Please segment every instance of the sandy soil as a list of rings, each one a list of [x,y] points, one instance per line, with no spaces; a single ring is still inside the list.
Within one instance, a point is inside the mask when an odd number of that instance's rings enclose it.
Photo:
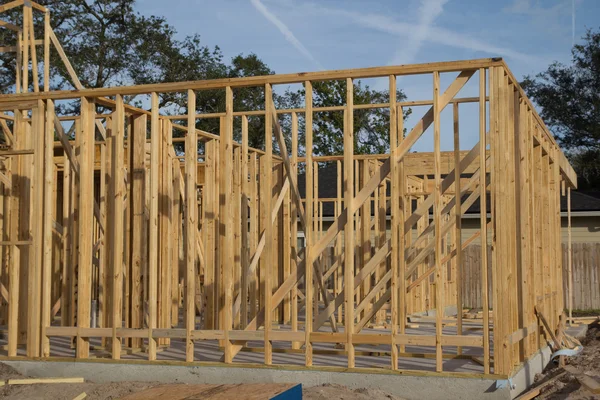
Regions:
[[[83,392],[87,395],[86,399],[95,400],[105,400],[118,399],[126,395],[154,386],[153,384],[142,382],[128,382],[101,384],[90,383],[85,383],[77,384],[45,384],[23,385],[7,385],[0,388],[0,398],[9,399],[29,399],[36,400],[57,399],[72,400]],[[4,364],[0,363],[0,380],[5,380],[13,378],[26,378],[10,367]]]
[[[20,399],[47,400],[45,399],[71,400],[83,392],[87,395],[86,399],[95,400],[105,400],[118,399],[124,396],[150,388],[158,384],[143,382],[127,382],[100,384],[87,382],[79,384],[45,384],[5,386],[0,388],[0,398],[12,400]],[[338,385],[325,385],[303,389],[303,398],[309,400],[402,400],[401,398],[390,395],[381,390],[365,389],[358,389],[352,390],[346,387]],[[26,378],[7,365],[0,363],[0,380],[5,380],[13,378]]]
[[[581,341],[584,347],[583,351],[578,356],[567,359],[567,363],[575,367],[589,376],[600,379],[600,323],[597,321],[588,327],[588,331],[585,338]],[[576,378],[567,372],[552,384],[544,389],[538,398],[551,399],[560,399],[581,400],[600,399],[600,395],[590,393]],[[535,378],[540,382],[553,376],[560,372],[560,369],[554,365]]]
[[[306,400],[402,400],[401,398],[388,394],[381,390],[365,389],[358,389],[352,390],[346,387],[338,385],[323,385],[304,389],[303,390],[303,399]]]

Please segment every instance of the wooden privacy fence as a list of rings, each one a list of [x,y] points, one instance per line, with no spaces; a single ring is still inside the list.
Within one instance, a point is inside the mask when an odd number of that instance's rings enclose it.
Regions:
[[[572,243],[573,256],[572,273],[573,290],[573,310],[600,310],[600,243]],[[482,308],[481,287],[481,247],[477,245],[471,245],[464,250],[463,254],[462,287],[464,296],[463,303],[464,307]],[[568,286],[568,249],[568,244],[562,244],[563,283],[564,303],[567,306]],[[493,299],[489,298],[490,307],[493,307]],[[491,265],[488,265],[488,272],[491,276]],[[488,245],[488,254],[491,254],[491,247]],[[489,285],[490,291],[493,284],[490,279]]]
[[[572,243],[573,259],[572,269],[573,295],[573,303],[572,308],[575,310],[600,310],[600,243]],[[563,271],[563,288],[566,297],[568,294],[568,272],[566,268]],[[562,244],[562,254],[563,264],[567,266],[568,248],[568,244]],[[565,305],[567,303],[565,296]]]
[[[48,9],[29,1],[24,6],[24,29],[17,28],[17,94],[0,95],[0,125],[9,141],[0,154],[1,232],[0,318],[9,334],[1,356],[34,358],[73,357],[78,359],[142,357],[151,362],[163,358],[189,363],[208,361],[272,364],[300,363],[307,367],[386,368],[397,374],[400,358],[431,359],[429,373],[474,376],[468,371],[448,372],[446,360],[465,359],[481,371],[475,375],[507,378],[545,343],[533,307],[541,309],[553,330],[564,308],[560,251],[560,197],[577,185],[574,171],[503,59],[488,59],[93,89],[83,89],[51,29]],[[465,302],[455,265],[462,265],[463,250],[476,240],[486,243],[493,242],[493,252],[481,251],[480,273],[482,307],[487,310],[486,298],[493,299],[493,316],[483,311],[482,319],[467,326],[459,312],[453,330],[444,318],[445,307]],[[48,67],[50,40],[66,65],[77,91],[40,91],[32,8],[45,14],[43,63]],[[387,121],[386,154],[355,155],[355,120],[363,110],[382,110]],[[315,121],[335,113],[344,121],[339,133],[344,154],[314,155]],[[389,87],[387,103],[355,104],[354,87],[359,79],[380,79]],[[431,99],[398,101],[397,77],[419,75],[431,84]],[[303,85],[303,107],[277,110],[273,97],[274,85]],[[317,170],[323,162],[337,167],[337,198],[318,199]],[[338,106],[317,106],[313,82],[331,81],[344,88]],[[437,311],[431,329],[409,330],[406,313],[424,304]],[[482,211],[478,231],[462,241],[462,216],[478,200]],[[265,103],[252,109],[234,106],[234,98],[251,86],[260,91]],[[461,151],[459,114],[478,127],[476,141]],[[160,106],[160,96],[175,93],[186,105],[178,116]],[[265,149],[249,147],[249,119],[260,121]],[[334,203],[335,221],[324,232],[320,201]],[[198,112],[197,94],[214,97],[216,112]],[[405,107],[419,107],[420,119],[410,126],[403,118]],[[79,104],[79,112],[67,116],[55,113],[61,103]],[[215,133],[198,129],[199,120],[216,118]],[[151,108],[147,111],[125,103],[132,95]],[[300,249],[295,241],[299,227],[305,233],[307,246]],[[298,174],[306,172],[305,197],[299,191]],[[442,137],[452,137],[451,151],[441,151]],[[430,152],[411,153],[417,143],[430,147]],[[332,262],[326,262],[323,252],[333,247]],[[45,68],[42,89],[48,89],[50,78]],[[468,105],[474,112],[460,114],[458,109]],[[29,64],[36,82],[31,93]],[[469,88],[477,97],[459,97]],[[369,329],[374,320],[386,329]],[[14,8],[25,4],[18,0],[9,5]],[[391,235],[385,235],[389,215]]]

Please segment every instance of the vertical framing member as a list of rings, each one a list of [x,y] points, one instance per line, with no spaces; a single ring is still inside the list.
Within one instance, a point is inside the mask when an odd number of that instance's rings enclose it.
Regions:
[[[454,262],[456,266],[455,274],[457,313],[457,335],[463,335],[462,324],[462,317],[463,301],[462,284],[461,280],[462,276],[462,214],[460,160],[459,114],[459,104],[454,102],[453,107],[454,143],[454,161],[455,181],[454,185],[455,189],[455,226],[454,237],[456,253]],[[457,346],[457,354],[462,354],[462,346]],[[480,158],[485,159],[485,150],[482,154],[480,151]],[[484,169],[481,173],[485,177]],[[482,228],[484,230],[485,224]]]
[[[242,171],[241,175],[242,181],[241,208],[241,298],[241,324],[240,329],[245,329],[248,322],[248,271],[250,255],[249,250],[248,209],[249,183],[248,174],[249,176],[248,131],[248,116],[242,115],[242,148],[241,153]]]
[[[80,169],[79,202],[79,238],[77,296],[77,328],[89,328],[90,324],[91,292],[91,283],[93,219],[93,212],[94,200],[93,196],[94,160],[95,112],[95,101],[82,96],[81,101],[81,123],[80,142],[79,165]],[[89,338],[81,336],[80,330],[78,329],[76,355],[78,359],[84,359],[89,357]]]
[[[298,260],[297,231],[298,221],[296,201],[292,198],[290,202],[290,215],[291,259],[291,266],[290,275],[296,275],[298,266]],[[297,179],[298,167],[298,116],[296,112],[292,112],[291,116],[292,130],[292,143],[291,165],[292,173]],[[296,282],[293,287],[291,293],[291,328],[293,332],[297,332],[298,328],[298,287]],[[300,342],[291,342],[292,349],[300,349]],[[295,195],[290,192],[290,197]]]
[[[194,359],[194,344],[191,336],[192,332],[195,328],[195,282],[196,246],[197,224],[196,190],[197,174],[197,132],[195,128],[196,122],[196,93],[192,90],[188,90],[188,130],[185,141],[185,189],[186,193],[185,206],[185,220],[184,224],[185,232],[185,258],[186,262],[185,287],[185,316],[186,338],[186,361],[191,363]]]
[[[398,284],[399,268],[399,264],[400,260],[404,261],[403,253],[400,249],[400,244],[399,231],[402,219],[399,200],[395,194],[402,195],[402,189],[398,186],[403,183],[399,177],[399,159],[394,155],[398,144],[396,94],[396,77],[390,74],[389,79],[390,125],[389,140],[390,140],[391,174],[391,237],[392,244],[391,249],[391,298],[390,302],[391,306],[391,366],[392,370],[397,370],[398,366],[398,349],[395,338],[398,332],[398,324],[406,325],[399,320],[398,315],[399,297],[403,295],[399,293],[400,288]],[[350,287],[346,284],[346,290]],[[405,292],[403,298],[405,301]],[[404,262],[401,263],[405,266]]]
[[[479,74],[479,137],[480,155],[479,160],[480,180],[479,184],[480,188],[480,214],[481,268],[482,301],[483,315],[483,339],[484,373],[489,375],[490,369],[489,304],[488,280],[488,268],[487,235],[488,231],[487,226],[487,182],[486,159],[485,155],[487,146],[486,139],[486,69],[480,67]]]
[[[159,146],[161,127],[161,122],[159,118],[159,101],[157,92],[152,92],[151,97],[151,128],[150,192],[149,240],[148,277],[148,284],[149,288],[148,299],[149,306],[148,327],[149,336],[148,337],[148,356],[149,360],[156,360],[156,340],[153,335],[153,331],[157,326],[158,274],[158,209],[159,179]]]
[[[570,185],[567,189],[567,214],[568,246],[568,255],[567,259],[568,267],[568,303],[569,323],[573,323],[572,311],[573,305],[573,283],[572,262],[573,258],[572,241],[571,201],[571,189]]]
[[[123,287],[124,223],[124,197],[126,190],[124,179],[124,166],[122,160],[124,160],[124,142],[125,128],[124,103],[121,95],[117,95],[114,115],[112,120],[113,126],[112,153],[111,173],[112,177],[110,184],[112,185],[111,193],[114,197],[113,214],[114,220],[112,224],[113,232],[110,236],[109,253],[110,264],[112,269],[112,359],[119,359],[121,351],[121,339],[117,337],[117,331],[122,325]]]
[[[354,328],[354,252],[355,248],[354,243],[354,226],[352,221],[354,221],[354,198],[353,194],[354,186],[354,173],[353,166],[354,148],[353,105],[354,101],[353,92],[353,82],[352,78],[346,78],[346,105],[344,119],[345,123],[344,128],[344,163],[345,189],[344,202],[348,210],[348,222],[344,230],[345,240],[345,266],[344,270],[345,292],[345,299],[344,303],[345,317],[346,348],[348,359],[348,368],[355,368],[355,352],[352,340]],[[307,263],[307,271],[311,269]]]
[[[441,218],[441,164],[440,141],[440,105],[439,107],[440,76],[438,71],[433,71],[433,82],[434,136],[434,178],[435,182],[434,191],[434,206],[435,242],[435,262],[436,266],[435,271],[436,305],[436,322],[435,326],[436,334],[436,371],[440,373],[443,369],[442,361],[442,346],[441,342],[442,330],[442,324],[444,308],[443,301],[444,269],[441,263],[442,257],[442,243]]]
[[[222,284],[223,290],[223,319],[222,324],[225,335],[225,362],[230,364],[233,360],[231,343],[228,337],[228,331],[232,329],[232,308],[234,255],[233,244],[233,214],[231,197],[233,189],[232,185],[233,163],[233,92],[229,85],[226,89],[226,116],[222,118],[220,145],[220,160],[219,165],[221,170],[220,179],[220,221],[221,255],[220,262],[223,280]]]
[[[46,106],[45,128],[43,131],[44,155],[43,153],[44,169],[43,230],[42,293],[42,314],[41,327],[42,357],[48,357],[50,354],[50,343],[49,339],[46,335],[46,328],[51,325],[51,311],[52,255],[52,201],[54,178],[54,164],[53,160],[54,152],[54,104],[52,100],[48,100]]]
[[[312,223],[313,215],[313,162],[312,158],[313,150],[313,91],[311,81],[305,81],[305,174],[306,178],[305,201],[306,206],[305,211],[305,261],[304,265],[305,269],[304,283],[305,289],[305,366],[312,367],[313,359],[311,337],[313,322],[313,312],[312,308],[313,296],[313,251],[312,247],[313,241]]]
[[[17,355],[17,346],[19,339],[19,305],[20,289],[21,261],[20,256],[21,248],[16,245],[11,245],[9,254],[11,262],[10,267],[9,293],[8,316],[8,347],[7,352],[9,357],[13,357]],[[22,157],[13,157],[10,170],[12,182],[10,208],[11,208],[10,223],[10,235],[9,240],[16,241],[20,239],[19,230],[19,220],[20,208],[22,200],[20,195],[22,182],[20,177],[21,165],[23,162]],[[23,134],[23,117],[22,113],[16,110],[14,114],[13,134],[15,141],[12,147],[17,150],[22,148]]]
[[[264,165],[265,169],[264,180],[264,189],[261,195],[261,202],[267,217],[264,229],[266,242],[263,257],[267,260],[266,267],[270,268],[271,260],[273,260],[273,252],[274,248],[273,237],[273,225],[270,218],[272,207],[272,188],[273,184],[272,180],[273,174],[272,162],[273,154],[272,142],[273,138],[273,119],[271,114],[273,97],[272,94],[272,88],[270,84],[265,84],[265,158]],[[272,276],[268,271],[265,275],[264,286],[264,304],[265,308],[264,327],[264,361],[266,365],[272,365],[272,344],[270,340],[270,334],[273,314],[272,309]]]

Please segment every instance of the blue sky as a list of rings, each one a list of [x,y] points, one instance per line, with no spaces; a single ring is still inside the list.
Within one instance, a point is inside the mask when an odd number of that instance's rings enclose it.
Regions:
[[[194,0],[139,0],[137,7],[141,13],[165,16],[181,36],[199,33],[204,44],[210,46],[219,45],[227,59],[241,53],[255,53],[278,73],[351,68],[502,56],[517,77],[542,71],[553,60],[569,63],[573,41],[577,42],[588,28],[598,29],[600,25],[600,0],[594,0],[369,0]],[[431,99],[431,85],[430,80],[403,78],[397,83],[411,99]],[[476,95],[476,87],[466,89],[461,95]],[[367,82],[376,87],[386,87],[385,81]],[[414,109],[415,119],[422,113]],[[441,85],[450,83],[451,76]]]

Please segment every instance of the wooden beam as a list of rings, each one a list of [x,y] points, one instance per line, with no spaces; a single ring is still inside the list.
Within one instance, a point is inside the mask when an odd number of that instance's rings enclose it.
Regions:
[[[43,232],[42,297],[42,328],[41,333],[42,347],[41,356],[47,358],[50,354],[50,343],[49,339],[45,334],[45,329],[51,325],[51,303],[52,263],[52,193],[54,181],[53,160],[54,126],[54,101],[48,100],[46,104],[46,112],[45,127],[43,136],[44,140],[44,152],[43,156],[44,164],[44,200],[43,223]]]
[[[82,121],[81,128],[79,164],[80,168],[79,201],[79,251],[78,255],[77,306],[77,323],[79,328],[90,328],[91,296],[91,278],[93,219],[93,161],[95,102],[83,96],[81,100]],[[89,358],[89,339],[78,334],[77,339],[77,359]]]
[[[188,90],[188,130],[185,145],[185,155],[186,159],[185,168],[185,188],[186,192],[185,205],[185,218],[184,222],[185,236],[185,260],[186,265],[185,270],[185,315],[186,337],[186,361],[190,362],[194,360],[194,344],[191,335],[192,331],[195,330],[195,308],[194,304],[195,286],[196,245],[197,225],[197,209],[196,205],[197,201],[196,187],[197,171],[196,165],[197,159],[197,135],[195,127],[196,121],[196,93],[192,90]]]
[[[124,146],[125,126],[124,105],[122,96],[116,95],[116,106],[113,119],[112,140],[112,155],[113,161],[111,164],[111,193],[114,197],[109,200],[113,203],[112,210],[114,220],[112,224],[113,231],[110,237],[109,254],[110,264],[112,268],[112,337],[112,359],[119,359],[121,354],[121,338],[117,338],[117,329],[122,328],[123,290],[124,233],[124,199],[126,191],[124,180],[125,171],[123,163],[118,161],[124,159]]]
[[[502,65],[502,59],[479,59],[474,60],[442,62],[422,64],[364,68],[357,69],[315,72],[309,72],[251,77],[218,79],[210,80],[155,84],[79,90],[75,94],[71,91],[58,91],[47,94],[42,97],[55,100],[72,98],[77,96],[100,97],[109,97],[118,94],[125,95],[148,94],[152,92],[179,92],[185,90],[198,90],[223,89],[228,86],[232,88],[249,87],[258,87],[266,85],[301,83],[307,81],[315,81],[338,80],[350,77],[357,79],[405,75],[426,74],[436,71],[443,72],[472,71],[482,67],[486,68],[491,66]],[[16,99],[38,99],[40,95],[32,94],[10,95]],[[53,39],[55,45],[60,53],[58,41]],[[0,101],[7,95],[1,95]]]
[[[159,175],[159,143],[160,139],[161,123],[159,119],[159,103],[158,94],[153,92],[151,96],[151,130],[150,135],[151,139],[150,162],[150,178],[149,243],[148,248],[149,252],[148,261],[148,325],[149,329],[148,346],[148,357],[151,361],[156,359],[156,341],[152,334],[152,330],[157,328],[158,274],[158,217]]]
[[[489,323],[488,261],[487,242],[488,244],[487,234],[488,230],[487,223],[487,170],[485,157],[480,157],[479,161],[480,181],[480,221],[481,243],[481,272],[483,323],[483,353],[484,373],[490,374],[490,346]],[[479,153],[484,154],[487,146],[486,139],[486,105],[485,101],[486,93],[486,70],[482,68],[479,71],[479,94],[480,98],[479,107]]]
[[[439,71],[433,72],[433,93],[434,103],[433,108],[434,130],[433,134],[434,146],[434,164],[435,172],[434,177],[435,183],[434,198],[433,198],[435,233],[434,237],[435,245],[435,263],[436,267],[435,280],[435,284],[436,294],[435,298],[436,320],[436,371],[440,373],[443,369],[442,362],[442,345],[441,341],[442,329],[442,321],[444,313],[444,305],[443,301],[445,280],[444,267],[442,264],[442,243],[441,220],[441,193],[442,195],[440,168],[441,163],[440,150],[440,116],[441,112],[440,105],[440,82]]]
[[[344,265],[345,297],[344,307],[345,313],[345,329],[346,349],[348,356],[348,368],[355,368],[355,361],[354,346],[352,340],[354,328],[354,231],[354,221],[355,209],[353,206],[346,218],[351,222],[344,228],[344,241],[345,261]],[[353,204],[355,199],[353,194],[354,184],[353,158],[354,150],[354,132],[353,117],[354,113],[353,106],[354,101],[353,82],[351,78],[347,78],[346,83],[346,109],[344,113],[344,169],[345,185],[344,204],[349,205]],[[351,208],[347,206],[346,209]]]

